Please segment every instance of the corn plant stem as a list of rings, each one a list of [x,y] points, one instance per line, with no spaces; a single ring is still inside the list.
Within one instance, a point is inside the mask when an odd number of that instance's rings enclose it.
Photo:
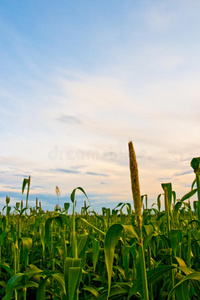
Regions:
[[[167,229],[167,235],[169,239],[170,237],[170,215],[169,208],[168,193],[167,188],[164,188],[164,192],[165,192],[164,196],[165,204],[165,209],[166,221],[167,225],[166,223],[167,227],[166,225]]]
[[[65,261],[65,257],[67,256],[67,251],[65,237],[66,226],[64,223],[63,234],[63,243],[64,255],[64,259]],[[63,262],[64,264],[64,261]]]
[[[17,272],[17,261],[18,253],[17,248],[16,248],[14,243],[13,242],[13,246],[14,260],[14,265],[13,270],[14,268],[14,274],[18,273]],[[16,289],[14,292],[15,296],[15,300],[19,299],[18,298],[18,293]],[[17,243],[18,245],[18,241],[16,241]]]
[[[189,269],[191,266],[191,232],[189,229],[188,234],[188,242],[187,247],[188,245],[187,250],[187,265]]]
[[[147,250],[148,248],[148,269],[151,270],[151,248],[149,244]],[[149,286],[149,296],[150,300],[153,300],[153,286],[151,283]]]
[[[169,199],[168,195],[168,191],[167,187],[164,187],[164,192],[165,208],[166,219],[167,234],[168,238],[170,238],[171,229],[170,214]],[[170,273],[172,288],[173,290],[174,286],[174,274],[173,269]],[[173,291],[172,295],[172,299],[175,299],[175,294]],[[172,258],[170,258],[170,264],[172,264]],[[171,252],[168,254],[171,255]],[[170,248],[169,250],[171,250]]]
[[[146,270],[145,259],[143,245],[143,240],[141,240],[139,244],[139,256],[141,264],[141,272],[142,278],[143,294],[143,299],[145,300],[149,300],[149,296],[147,280]]]
[[[55,271],[55,263],[53,255],[54,249],[54,234],[53,236],[54,230],[54,224],[52,221],[51,228],[51,250],[52,264],[52,270]]]
[[[76,238],[75,225],[75,202],[73,202],[73,211],[72,226],[72,246],[73,258],[78,258],[77,253],[77,242]]]
[[[24,291],[24,300],[26,300],[27,288],[25,286]]]
[[[15,300],[18,300],[18,293],[16,289],[15,292]]]
[[[200,176],[197,172],[196,174],[196,179],[197,187],[198,201],[198,220],[200,220]]]
[[[29,178],[27,190],[26,203],[26,208],[28,208],[28,199],[29,195],[30,183],[30,175]],[[27,215],[27,212],[26,213]]]

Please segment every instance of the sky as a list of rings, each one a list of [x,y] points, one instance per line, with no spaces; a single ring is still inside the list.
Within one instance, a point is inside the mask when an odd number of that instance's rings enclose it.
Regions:
[[[5,204],[6,194],[11,198],[11,205],[26,199],[26,194],[22,195],[21,191],[23,179],[31,175],[29,205],[34,207],[37,196],[44,210],[52,210],[58,202],[55,191],[57,185],[61,192],[59,203],[62,208],[65,202],[70,202],[70,195],[73,189],[80,186],[86,191],[91,203],[91,210],[100,211],[103,206],[113,208],[120,202],[132,202],[128,153],[128,141],[132,139],[136,153],[139,169],[141,194],[147,194],[149,207],[156,202],[158,194],[162,193],[161,183],[171,182],[178,199],[189,191],[195,177],[190,165],[192,158],[200,156],[199,122],[200,102],[200,20],[199,16],[200,4],[199,0],[100,0],[78,0],[74,1],[64,0],[55,1],[43,0],[26,1],[0,0],[0,141],[0,211]],[[81,192],[77,190],[77,211],[82,206],[85,199]]]

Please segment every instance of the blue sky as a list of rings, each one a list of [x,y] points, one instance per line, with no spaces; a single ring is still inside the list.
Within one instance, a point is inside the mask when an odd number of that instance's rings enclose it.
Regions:
[[[199,77],[200,71],[200,21],[199,17],[200,1],[130,1],[126,0],[94,1],[81,0],[77,1],[21,1],[1,0],[0,5],[0,124],[1,128],[0,135],[1,142],[0,153],[0,207],[5,204],[5,195],[10,195],[12,204],[26,197],[21,195],[21,187],[24,176],[31,175],[30,205],[34,205],[36,195],[42,201],[44,209],[53,209],[56,203],[55,186],[58,185],[61,191],[60,203],[69,202],[69,195],[75,187],[82,186],[88,194],[94,208],[98,210],[103,206],[113,207],[120,201],[131,202],[127,144],[129,140],[133,140],[138,160],[142,194],[148,194],[150,204],[154,203],[158,194],[162,193],[161,182],[171,182],[179,198],[189,191],[194,175],[191,170],[190,162],[193,157],[200,156],[199,127],[200,95]],[[83,197],[79,196],[81,207]]]

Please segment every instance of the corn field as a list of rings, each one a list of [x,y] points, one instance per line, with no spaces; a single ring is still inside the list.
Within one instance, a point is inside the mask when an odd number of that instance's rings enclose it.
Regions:
[[[26,204],[23,208],[23,203],[17,202],[11,214],[10,198],[6,196],[6,202],[0,217],[0,299],[6,300],[45,299],[61,300],[96,299],[102,300],[111,299],[151,299],[174,299],[183,300],[200,299],[200,186],[199,182],[200,166],[200,158],[192,158],[191,165],[194,171],[194,180],[191,185],[191,189],[181,199],[177,199],[171,183],[162,183],[161,186],[163,191],[152,206],[148,208],[148,195],[140,195],[138,171],[136,158],[132,142],[129,142],[129,150],[131,186],[133,197],[133,206],[128,203],[120,203],[113,209],[102,207],[102,213],[98,214],[94,211],[89,211],[90,202],[84,189],[80,187],[73,190],[71,194],[71,202],[65,204],[63,210],[57,205],[54,211],[44,212],[37,198],[35,208],[29,208],[28,200],[31,177],[24,179],[22,186],[22,194],[27,190]],[[80,215],[76,211],[76,192],[81,192],[86,196]],[[190,204],[190,198],[197,194],[197,200]],[[73,214],[68,214],[70,204],[73,208]],[[161,200],[165,205],[165,209],[161,212]]]

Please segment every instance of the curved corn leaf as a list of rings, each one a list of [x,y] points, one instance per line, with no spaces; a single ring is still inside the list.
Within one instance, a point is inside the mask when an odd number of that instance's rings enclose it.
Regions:
[[[174,287],[170,292],[168,296],[168,298],[169,300],[172,293],[176,288],[184,283],[189,280],[191,280],[192,285],[193,284],[192,280],[195,280],[200,281],[200,272],[195,272],[191,273],[187,275],[174,286]]]
[[[160,278],[167,272],[177,267],[171,265],[165,266],[167,265],[163,265],[149,271],[147,271],[147,276],[148,284],[151,284]],[[129,292],[128,299],[129,299],[138,292],[142,293],[142,281],[141,274],[137,279],[135,283],[133,285]]]
[[[29,179],[24,178],[22,185],[22,195],[24,192],[24,190],[27,184],[29,184]]]
[[[90,292],[94,297],[95,295],[95,298],[98,298],[99,296],[99,292],[97,291],[98,290],[93,287],[89,286],[85,286],[84,285],[83,290]]]
[[[182,201],[182,202],[193,196],[197,191],[197,188],[196,188],[192,190],[183,196],[180,201]]]
[[[46,288],[47,282],[50,276],[46,276],[40,283],[37,289],[37,300],[42,300],[46,299]]]
[[[173,202],[175,205],[176,201],[176,192],[174,191],[172,191]]]
[[[138,240],[138,236],[133,226],[129,225],[115,224],[113,224],[108,230],[105,237],[104,249],[106,266],[107,270],[108,280],[108,299],[109,297],[111,284],[111,280],[113,265],[114,256],[114,252],[116,244],[120,237],[123,230],[131,237],[137,238]]]
[[[195,178],[192,183],[191,188],[191,190],[193,190],[196,183],[196,178]]]
[[[24,271],[23,274],[28,276],[28,278],[30,278],[37,275],[41,274],[43,272],[44,271],[38,268],[34,265],[29,265],[30,268]]]
[[[90,204],[91,205],[90,201],[87,195],[82,187],[79,187],[75,188],[72,192],[70,197],[73,204],[75,200],[75,196],[76,190],[78,190],[82,191],[82,192],[86,197]]]
[[[195,173],[199,174],[200,172],[200,157],[195,157],[197,158],[193,158],[191,162],[191,166],[194,170]]]
[[[114,255],[114,251],[116,244],[120,237],[123,230],[124,230],[123,225],[119,224],[113,224],[108,230],[105,237],[104,249],[105,257],[105,261],[107,270],[108,280],[108,294],[107,298],[109,298],[111,284],[111,280],[113,265]]]
[[[11,278],[14,274],[14,272],[7,263],[0,263],[0,268],[3,268],[10,276]]]
[[[153,237],[158,235],[158,232],[157,234],[154,230],[154,232],[150,233],[148,236],[144,237],[143,242],[143,246],[144,250],[145,250],[147,246]]]
[[[14,275],[8,280],[6,288],[6,294],[4,298],[4,300],[10,300],[12,299],[12,295],[14,290],[16,286],[20,281],[24,280],[24,282],[25,284],[28,279],[28,276],[23,274],[24,273],[18,273]]]
[[[62,292],[62,293],[66,294],[66,290],[65,286],[64,275],[60,273],[54,273],[50,275],[52,276],[52,278],[56,281]]]
[[[106,233],[102,231],[92,224],[87,221],[86,219],[82,218],[81,221],[85,222],[87,224],[95,230],[104,235],[106,235]]]

